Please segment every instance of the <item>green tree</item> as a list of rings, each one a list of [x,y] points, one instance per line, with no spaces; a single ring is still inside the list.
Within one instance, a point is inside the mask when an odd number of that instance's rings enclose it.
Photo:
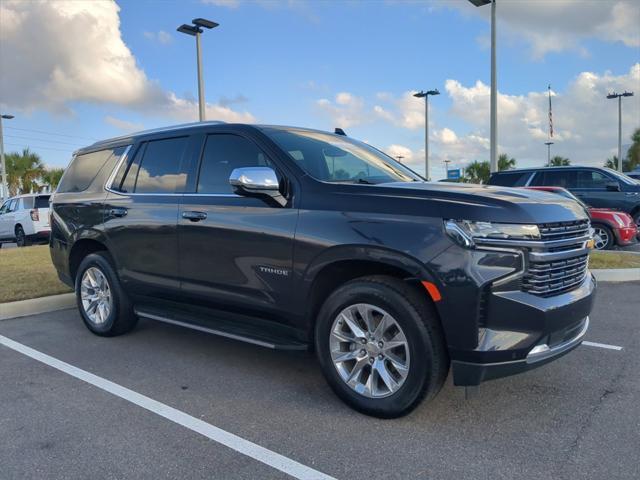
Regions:
[[[549,165],[548,166],[556,167],[557,166],[570,166],[571,162],[568,158],[556,155],[556,156],[552,157]]]
[[[56,189],[64,172],[64,168],[47,168],[43,173],[41,178],[43,185],[49,185],[51,190],[52,191]]]
[[[6,155],[6,163],[9,192],[11,196],[23,193],[28,193],[39,189],[38,180],[42,178],[45,168],[38,154],[31,152],[27,147],[20,153],[13,152]]]
[[[628,151],[627,155],[628,169],[624,171],[630,171],[640,166],[640,128],[637,128],[631,136],[632,144]],[[623,165],[624,168],[624,162]]]
[[[474,161],[465,168],[465,182],[470,183],[485,184],[488,182],[490,175],[490,165],[488,161]]]
[[[604,165],[605,167],[610,168],[616,170],[618,169],[618,159],[617,155],[615,155],[608,159],[607,159]],[[623,171],[626,172],[632,170],[630,166],[630,162],[627,160],[623,160],[622,167],[623,167]]]
[[[498,160],[498,170],[500,171],[512,169],[516,167],[516,159],[514,158],[509,158],[508,154],[500,154]]]

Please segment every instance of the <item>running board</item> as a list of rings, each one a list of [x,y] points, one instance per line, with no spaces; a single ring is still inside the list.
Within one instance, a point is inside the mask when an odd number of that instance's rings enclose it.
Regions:
[[[308,344],[295,340],[287,338],[281,338],[269,335],[263,332],[249,333],[246,328],[236,322],[223,321],[211,322],[211,326],[205,326],[195,322],[179,320],[177,319],[140,309],[135,309],[135,314],[144,318],[190,329],[235,340],[267,348],[281,350],[308,350]]]

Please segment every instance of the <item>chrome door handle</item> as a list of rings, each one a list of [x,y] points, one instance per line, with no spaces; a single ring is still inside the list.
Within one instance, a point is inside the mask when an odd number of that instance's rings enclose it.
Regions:
[[[207,218],[207,214],[205,212],[193,211],[185,211],[183,212],[182,213],[182,218],[187,219],[193,222],[196,222],[204,220]]]
[[[113,217],[123,217],[127,215],[127,210],[128,209],[119,207],[120,208],[111,208],[109,211],[109,215]]]

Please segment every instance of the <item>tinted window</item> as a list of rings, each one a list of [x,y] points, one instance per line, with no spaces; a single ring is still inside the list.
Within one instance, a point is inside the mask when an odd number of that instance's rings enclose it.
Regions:
[[[141,158],[145,150],[146,144],[143,144],[137,149],[134,157],[126,161],[122,162],[111,184],[111,189],[122,192],[128,192],[132,193],[134,190]]]
[[[214,134],[207,137],[198,180],[197,193],[233,193],[233,189],[229,183],[230,174],[235,168],[265,166],[272,166],[271,162],[267,159],[264,153],[251,141],[237,135],[225,134]]]
[[[135,184],[135,193],[173,193],[184,189],[186,178],[186,172],[181,172],[180,168],[182,157],[186,148],[188,136],[148,142],[140,163]]]
[[[114,152],[114,149],[108,149],[76,156],[67,169],[64,174],[57,189],[57,192],[78,192],[86,190],[100,171],[104,165]]]
[[[550,170],[548,171],[538,171],[535,175],[531,183],[532,186],[556,186],[569,189],[576,188],[576,170]]]
[[[593,170],[582,170],[578,172],[578,177],[577,188],[594,189],[598,189],[602,190],[606,189],[606,184],[612,182],[613,180],[600,172]]]
[[[491,177],[490,183],[491,185],[511,187],[520,187],[526,185],[528,180],[531,175],[531,172],[514,172],[510,173],[503,173],[497,174]]]
[[[0,214],[2,214],[7,213],[10,202],[11,201],[6,201],[0,208]]]
[[[48,208],[49,206],[49,202],[50,196],[48,195],[43,195],[41,196],[35,197],[35,207],[33,208]]]
[[[316,179],[329,182],[363,183],[403,182],[419,181],[420,177],[393,159],[367,144],[342,136],[309,130],[264,128],[263,132],[288,153],[291,157],[303,170]]]

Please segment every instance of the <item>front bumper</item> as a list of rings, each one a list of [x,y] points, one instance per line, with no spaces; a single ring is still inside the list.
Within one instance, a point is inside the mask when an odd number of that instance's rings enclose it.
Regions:
[[[518,291],[492,292],[487,297],[488,311],[486,323],[480,330],[478,345],[474,350],[451,351],[454,385],[466,386],[477,385],[486,380],[517,374],[538,367],[556,359],[580,345],[588,329],[589,317],[595,294],[595,279],[589,274],[578,288],[556,296],[545,298]]]

